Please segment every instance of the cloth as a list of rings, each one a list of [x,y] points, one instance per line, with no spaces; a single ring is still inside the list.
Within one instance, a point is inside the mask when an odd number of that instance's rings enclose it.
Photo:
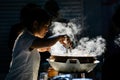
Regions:
[[[37,80],[38,76],[39,67],[40,61],[40,55],[38,51],[37,50],[37,49],[30,50],[30,46],[31,46],[34,39],[36,39],[35,35],[34,37],[30,32],[24,31],[26,32],[21,33],[17,38],[14,45],[13,49],[12,60],[10,66],[9,73],[7,75],[5,80]]]

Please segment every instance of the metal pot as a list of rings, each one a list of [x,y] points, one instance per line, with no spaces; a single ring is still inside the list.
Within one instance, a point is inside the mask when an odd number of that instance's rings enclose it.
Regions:
[[[54,69],[59,72],[89,72],[94,69],[99,62],[99,61],[92,57],[74,57],[70,56],[72,57],[68,56],[70,57],[58,56],[53,56],[56,58],[51,58],[47,59],[47,60]]]
[[[52,59],[54,59],[56,63],[57,62],[66,62],[68,60],[66,59],[71,59],[71,61],[74,59],[78,59],[80,63],[93,63],[96,59],[96,57],[90,56],[83,56],[85,57],[81,56],[59,56],[53,55],[49,58]]]

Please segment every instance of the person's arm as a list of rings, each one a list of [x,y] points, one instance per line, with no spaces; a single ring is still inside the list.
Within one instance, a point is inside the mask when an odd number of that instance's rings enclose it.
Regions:
[[[34,40],[31,46],[31,48],[39,48],[50,47],[56,43],[58,41],[59,41],[63,44],[64,44],[65,36],[63,35],[58,36],[53,38],[46,39],[42,39],[38,38]]]
[[[52,48],[48,47],[44,47],[46,48],[38,48],[37,50],[40,52],[45,52],[50,50]]]

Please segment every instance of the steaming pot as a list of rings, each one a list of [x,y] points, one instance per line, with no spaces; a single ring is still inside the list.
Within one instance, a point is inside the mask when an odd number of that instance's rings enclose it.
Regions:
[[[54,69],[59,72],[89,72],[94,69],[99,62],[95,57],[77,57],[73,56],[75,57],[71,56],[53,56],[48,59],[47,60]]]

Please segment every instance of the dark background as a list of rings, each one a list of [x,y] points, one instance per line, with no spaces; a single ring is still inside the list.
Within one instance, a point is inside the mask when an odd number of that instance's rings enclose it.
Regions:
[[[84,16],[85,20],[84,22],[88,28],[89,31],[87,32],[88,36],[94,36],[92,37],[99,35],[106,35],[108,29],[109,23],[110,25],[111,18],[117,6],[119,5],[120,1],[120,0],[55,0],[57,1],[59,6],[61,10],[61,13],[64,18],[69,19],[75,18],[81,16],[80,12],[81,14],[82,12],[82,16]],[[20,11],[22,7],[28,3],[35,3],[39,5],[43,6],[47,0],[0,0],[0,80],[4,80],[4,76],[5,77],[7,72],[8,72],[9,65],[11,57],[11,53],[10,55],[8,48],[8,44],[9,32],[12,25],[18,22],[19,22]],[[83,1],[82,8],[81,10],[81,1]]]

